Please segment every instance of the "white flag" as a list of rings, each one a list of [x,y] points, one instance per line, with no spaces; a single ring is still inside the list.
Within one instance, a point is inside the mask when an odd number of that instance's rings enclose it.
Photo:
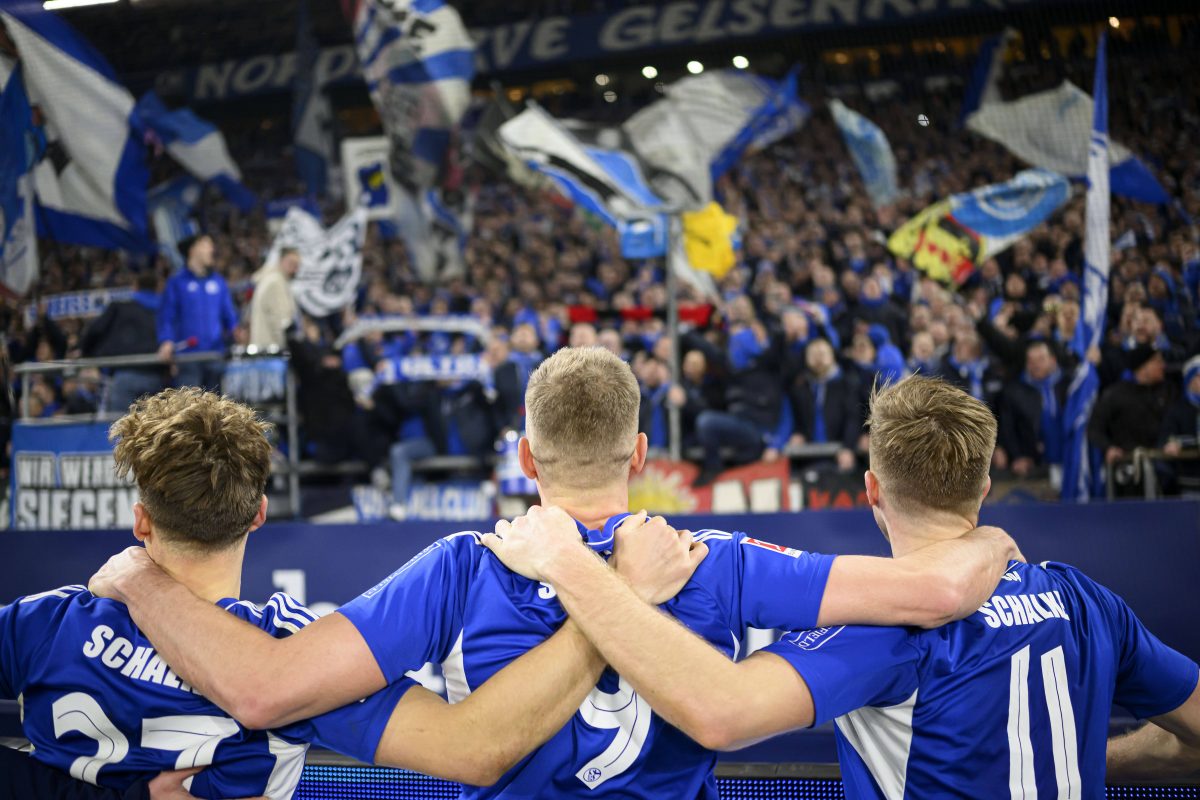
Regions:
[[[267,263],[275,263],[282,247],[294,247],[300,251],[301,267],[291,286],[297,302],[307,314],[316,317],[324,317],[343,309],[355,299],[361,274],[367,215],[365,209],[357,208],[327,230],[308,212],[294,206],[289,209],[267,259]]]

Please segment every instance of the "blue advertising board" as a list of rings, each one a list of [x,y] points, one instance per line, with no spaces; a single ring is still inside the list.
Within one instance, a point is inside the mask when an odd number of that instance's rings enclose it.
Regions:
[[[1200,661],[1200,631],[1193,622],[1200,617],[1200,594],[1190,590],[1200,555],[1200,503],[1179,501],[1147,503],[986,505],[983,521],[1003,527],[1013,535],[1030,561],[1054,560],[1073,564],[1124,597],[1147,625],[1169,644]],[[250,536],[245,562],[243,592],[247,599],[263,600],[279,588],[294,594],[319,612],[326,612],[375,584],[437,538],[459,530],[492,529],[492,520],[473,523],[416,521],[342,526],[272,523]],[[0,602],[63,585],[83,582],[112,554],[135,542],[127,526],[124,531],[13,531],[0,533]],[[867,509],[854,509],[776,514],[677,517],[672,520],[678,527],[696,530],[708,527],[745,531],[766,540],[793,547],[832,553],[886,554],[886,545]]]

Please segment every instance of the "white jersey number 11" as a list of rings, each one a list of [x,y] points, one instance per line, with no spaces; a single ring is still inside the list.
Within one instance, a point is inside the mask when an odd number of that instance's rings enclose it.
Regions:
[[[1082,796],[1075,718],[1069,693],[1064,651],[1058,646],[1040,656],[1044,693],[1050,724],[1058,800],[1079,800]],[[1014,800],[1036,800],[1037,793],[1034,758],[1030,733],[1030,691],[1029,687],[1030,649],[1028,645],[1011,657],[1009,709],[1007,731],[1010,761],[1010,793]]]

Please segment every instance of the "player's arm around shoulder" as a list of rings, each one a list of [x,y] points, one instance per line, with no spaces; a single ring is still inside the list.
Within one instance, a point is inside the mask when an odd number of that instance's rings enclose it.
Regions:
[[[1108,740],[1106,760],[1107,778],[1128,780],[1200,777],[1200,685],[1186,702],[1174,711],[1152,718],[1148,724],[1130,733]]]
[[[1004,531],[993,527],[980,527],[957,539],[934,543],[899,558],[879,558],[863,556],[839,556],[831,567],[817,623],[822,626],[850,624],[903,625],[933,628],[969,616],[985,602],[1000,581],[1011,560],[1024,560],[1014,541]]]
[[[321,713],[367,695],[384,685],[383,677],[362,637],[351,622],[334,614],[314,622],[295,635],[281,639],[196,596],[156,565],[141,547],[132,547],[110,559],[88,584],[93,594],[126,603],[136,624],[175,673],[249,729],[272,728]]]

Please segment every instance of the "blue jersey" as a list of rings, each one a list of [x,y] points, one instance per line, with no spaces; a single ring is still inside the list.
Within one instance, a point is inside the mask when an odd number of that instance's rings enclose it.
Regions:
[[[308,742],[315,740],[361,751],[360,737],[377,743],[400,695],[412,685],[402,683],[361,703],[274,732],[248,731],[177,677],[133,624],[124,605],[92,596],[83,586],[70,586],[21,599],[0,609],[0,698],[22,698],[24,732],[34,746],[34,758],[90,783],[121,791],[162,771],[200,766],[209,767],[192,779],[191,793],[209,799],[265,795],[274,800],[291,798],[300,777]],[[311,613],[281,592],[261,607],[227,598],[219,606],[277,637],[288,636],[313,620]]]
[[[436,542],[395,573],[340,610],[362,633],[389,683],[430,662],[440,665],[449,701],[457,702],[508,664],[543,641],[560,627],[566,616],[552,588],[512,573],[478,542],[478,533],[461,533]],[[646,701],[615,673],[608,671],[566,726],[490,788],[466,788],[465,798],[531,797],[717,798],[713,769],[716,756],[652,713]],[[737,657],[747,628],[779,628],[798,620],[816,621],[832,558],[759,542],[740,533],[701,531],[694,535],[711,549],[690,581],[664,609],[730,657]],[[592,548],[603,553],[611,549],[615,525],[628,514],[610,519],[601,531],[581,531]]]
[[[1104,798],[1106,740],[1113,701],[1143,719],[1178,709],[1197,687],[1198,665],[1156,640],[1121,599],[1072,567],[1048,562],[1040,567],[1014,562],[991,598],[972,616],[932,631],[908,631],[896,628],[840,627],[791,633],[767,649],[791,663],[807,683],[814,699],[817,724],[835,717],[842,770],[848,797],[894,800],[925,797],[1011,798],[1043,797]]]

